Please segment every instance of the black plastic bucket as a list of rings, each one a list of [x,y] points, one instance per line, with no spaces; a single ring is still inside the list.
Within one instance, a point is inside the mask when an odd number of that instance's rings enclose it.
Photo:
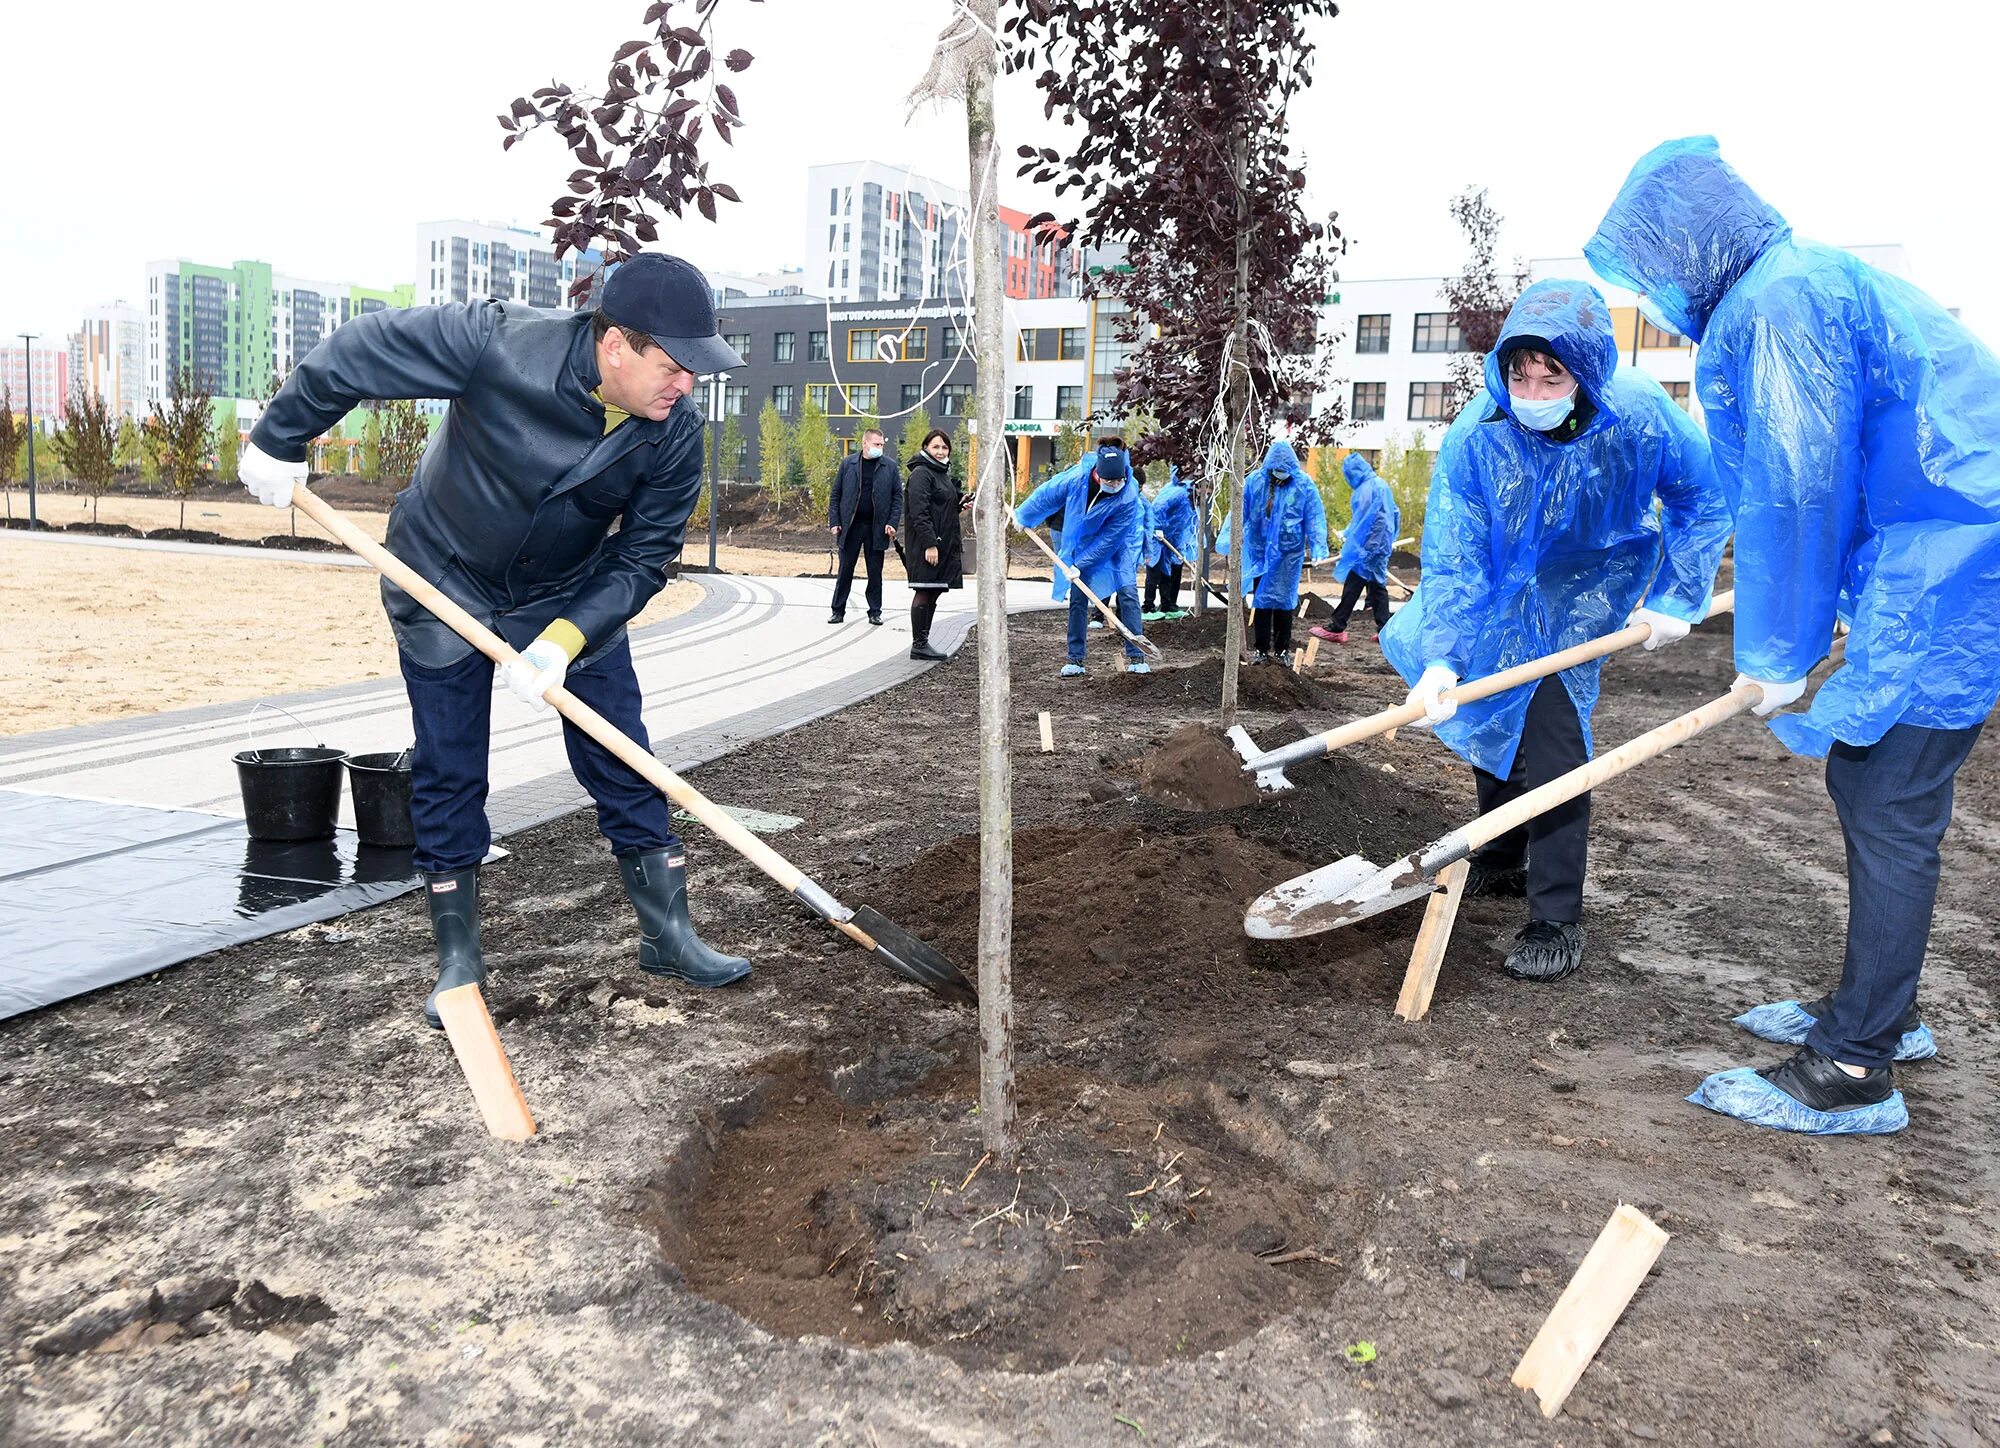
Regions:
[[[411,804],[410,750],[387,753],[373,753],[348,757],[346,763],[350,781],[358,839],[361,845],[390,848],[410,848],[414,843]]]
[[[288,842],[326,839],[335,835],[345,752],[324,746],[245,750],[234,755],[249,835],[254,840]]]

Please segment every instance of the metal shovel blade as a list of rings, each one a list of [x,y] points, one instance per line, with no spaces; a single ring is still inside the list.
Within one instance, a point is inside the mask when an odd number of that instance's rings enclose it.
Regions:
[[[956,1002],[973,1003],[977,998],[975,987],[948,957],[892,922],[870,906],[862,905],[855,910],[850,922],[876,941],[878,955],[899,975],[924,987],[940,998]]]
[[[1248,768],[1252,762],[1260,758],[1263,753],[1242,725],[1233,725],[1225,735]],[[1292,789],[1293,785],[1280,766],[1256,771],[1256,783],[1259,789],[1265,792],[1277,792]]]
[[[1299,938],[1342,927],[1431,894],[1436,886],[1409,858],[1383,869],[1357,854],[1279,884],[1252,903],[1244,922],[1246,935],[1262,939]]]

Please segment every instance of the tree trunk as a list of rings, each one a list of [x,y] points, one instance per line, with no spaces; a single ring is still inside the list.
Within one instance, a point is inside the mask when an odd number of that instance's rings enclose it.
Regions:
[[[1249,290],[1249,203],[1247,176],[1247,138],[1239,134],[1232,149],[1237,208],[1235,314],[1231,337],[1226,411],[1229,433],[1230,524],[1231,548],[1228,560],[1226,593],[1228,600],[1220,721],[1225,731],[1235,723],[1240,658],[1242,653],[1244,613],[1238,602],[1243,595],[1243,563],[1245,552],[1244,499],[1245,459],[1244,432],[1249,400],[1249,381],[1247,369]]]
[[[981,441],[976,484],[976,570],[979,653],[980,752],[979,763],[981,892],[978,932],[978,982],[981,1041],[980,1106],[984,1147],[1001,1163],[1011,1163],[1017,1150],[1010,953],[1013,903],[1010,725],[1011,697],[1007,617],[1008,479],[1004,427],[1003,261],[997,204],[998,154],[995,119],[997,0],[970,0],[966,10],[985,29],[967,76],[966,96],[971,189],[975,210],[971,220],[975,355],[992,363],[978,368],[977,414]]]

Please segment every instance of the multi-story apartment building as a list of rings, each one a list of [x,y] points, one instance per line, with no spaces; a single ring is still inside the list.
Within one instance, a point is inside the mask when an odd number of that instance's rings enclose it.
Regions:
[[[488,298],[521,302],[538,308],[575,309],[570,290],[579,277],[591,277],[603,269],[602,253],[595,248],[579,253],[572,251],[558,261],[546,233],[496,224],[441,219],[417,227],[415,301],[422,305],[438,305]]]
[[[69,338],[68,368],[72,384],[90,388],[112,414],[130,419],[144,413],[144,370],[145,328],[143,311],[127,302],[120,301],[88,309],[81,328]]]
[[[32,403],[37,426],[44,432],[51,430],[64,410],[70,392],[69,349],[60,343],[49,345],[41,339],[26,343],[16,340],[0,346],[0,386],[17,418],[25,418],[30,399],[30,383],[32,379]]]
[[[969,271],[960,247],[960,226],[968,202],[963,190],[916,174],[907,168],[871,161],[809,167],[807,175],[806,265],[802,284],[813,293],[837,302],[915,301],[939,297],[963,299],[970,292]]]
[[[1030,230],[1028,213],[1003,205],[998,208],[1001,229],[1004,272],[1003,289],[1008,298],[1034,300],[1055,297],[1062,294],[1064,280],[1072,269],[1066,263],[1071,244],[1058,234]]]

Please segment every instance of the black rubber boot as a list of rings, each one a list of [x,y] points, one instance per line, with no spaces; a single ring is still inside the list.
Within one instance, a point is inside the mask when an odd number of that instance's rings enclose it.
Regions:
[[[661,850],[618,857],[626,892],[641,924],[640,968],[647,973],[674,978],[695,986],[709,988],[727,985],[746,977],[752,968],[746,959],[716,952],[699,940],[688,914],[684,856]]]
[[[1469,870],[1464,890],[1464,898],[1524,898],[1527,892],[1526,870],[1524,866],[1503,866],[1484,862],[1477,853],[1469,857]]]
[[[1574,973],[1582,963],[1583,933],[1580,923],[1554,922],[1531,919],[1516,935],[1514,945],[1502,966],[1509,975],[1521,980],[1548,983],[1559,981]]]
[[[425,1021],[434,1030],[444,1029],[436,1007],[437,996],[447,990],[468,984],[484,985],[489,977],[479,942],[478,865],[451,872],[422,875],[438,954],[438,972],[435,986],[424,1006]]]

